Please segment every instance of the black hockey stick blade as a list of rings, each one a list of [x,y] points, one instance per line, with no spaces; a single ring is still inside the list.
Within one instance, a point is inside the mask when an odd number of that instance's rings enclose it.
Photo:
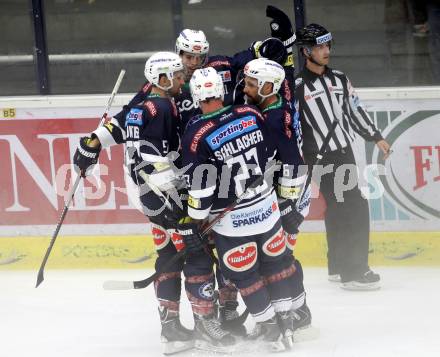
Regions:
[[[114,280],[104,281],[103,286],[104,290],[123,290],[138,289],[142,289],[148,286],[155,281],[162,272],[163,271],[157,271],[149,277],[145,279],[136,281],[124,281]],[[185,256],[187,250],[183,249],[175,254],[169,261],[168,260],[162,270],[166,269],[172,265],[180,259]]]

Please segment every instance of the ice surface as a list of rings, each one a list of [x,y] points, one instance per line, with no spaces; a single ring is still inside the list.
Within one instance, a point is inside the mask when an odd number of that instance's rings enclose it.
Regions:
[[[34,289],[37,271],[0,271],[0,357],[134,357],[161,356],[160,328],[153,288],[123,291],[103,291],[102,282],[109,279],[134,280],[145,278],[151,271],[132,270],[120,271],[54,271],[48,270],[41,287]],[[313,324],[320,329],[320,339],[295,344],[293,351],[279,355],[305,356],[374,357],[382,356],[411,357],[440,356],[440,268],[383,268],[375,269],[382,274],[383,289],[373,292],[350,292],[340,289],[337,284],[328,282],[325,269],[305,268],[305,282],[308,295],[307,299],[313,315]],[[185,296],[182,305],[182,320],[188,326],[192,326],[192,316]],[[204,356],[207,354],[191,352],[184,355]],[[252,327],[252,321],[248,320],[248,327]]]

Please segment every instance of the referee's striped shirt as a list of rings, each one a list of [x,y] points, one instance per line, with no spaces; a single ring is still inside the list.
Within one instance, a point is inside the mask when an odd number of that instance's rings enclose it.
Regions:
[[[355,139],[355,133],[359,134],[367,141],[378,141],[382,139],[380,132],[375,126],[367,113],[363,108],[356,93],[349,80],[345,74],[327,67],[323,75],[319,75],[309,70],[305,67],[296,78],[295,85],[295,106],[300,115],[303,137],[303,153],[317,153],[331,127],[334,117],[339,118],[339,123],[331,138],[326,151],[331,151],[343,149]]]

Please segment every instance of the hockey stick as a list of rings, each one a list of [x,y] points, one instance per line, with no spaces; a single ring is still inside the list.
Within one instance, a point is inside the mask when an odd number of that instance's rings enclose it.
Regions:
[[[103,282],[103,288],[106,290],[119,290],[142,289],[148,286],[153,282],[165,271],[176,262],[186,255],[186,249],[183,249],[178,252],[157,271],[149,277],[145,279],[137,281],[119,281],[111,280]],[[266,177],[273,174],[279,166],[273,163],[264,173],[254,180],[251,183],[241,195],[237,197],[237,199],[227,207],[202,229],[201,236],[204,237],[211,231],[214,226],[246,198],[251,191],[263,183]]]
[[[52,236],[51,240],[44,257],[39,269],[36,284],[36,288],[43,282],[44,278],[44,269],[59,232],[71,202],[75,194],[81,179],[81,177],[84,177],[84,173],[82,171],[77,177],[73,186],[69,193],[68,199],[64,206],[63,210],[59,219],[55,230]],[[115,96],[118,91],[126,71],[122,69],[119,75],[112,92],[108,100],[104,113],[101,118],[99,125],[100,126],[104,124],[113,101]]]

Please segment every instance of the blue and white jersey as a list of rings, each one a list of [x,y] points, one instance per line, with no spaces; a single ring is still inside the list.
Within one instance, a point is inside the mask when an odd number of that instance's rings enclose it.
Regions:
[[[228,106],[212,113],[195,117],[189,122],[182,140],[182,167],[184,168],[189,187],[188,214],[195,219],[205,219],[211,214],[215,215],[221,212],[245,192],[247,187],[264,172],[268,163],[274,158],[276,151],[263,117],[256,107],[245,105],[238,106]],[[246,195],[245,199],[231,212],[224,217],[213,229],[218,233],[229,236],[242,236],[253,234],[264,233],[273,227],[280,217],[276,197],[271,183],[264,182],[260,187]]]
[[[125,163],[128,167],[132,177],[137,182],[139,181],[134,169],[138,165],[143,162],[152,163],[160,163],[169,161],[166,157],[169,152],[174,151],[178,151],[180,146],[179,127],[180,118],[176,107],[172,99],[155,95],[146,95],[141,105],[128,105],[124,106],[122,111],[112,118],[110,122],[97,129],[94,133],[99,139],[103,147],[124,143],[126,144],[126,151]],[[146,174],[150,174],[154,169],[154,165],[147,165],[143,169]]]

